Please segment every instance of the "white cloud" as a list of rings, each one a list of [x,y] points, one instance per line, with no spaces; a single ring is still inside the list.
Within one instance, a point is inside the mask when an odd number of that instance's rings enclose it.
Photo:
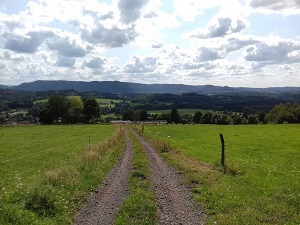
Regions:
[[[245,54],[246,52],[245,59],[247,61],[260,62],[264,64],[284,64],[295,63],[300,61],[300,56],[299,52],[300,48],[300,43],[298,43],[290,41],[282,41],[284,42],[280,42],[273,44],[259,43],[247,48]]]
[[[270,14],[268,13],[288,14],[299,14],[300,12],[300,1],[298,0],[283,0],[285,1],[279,0],[249,0],[248,2],[249,6],[256,10],[257,10],[260,12]]]
[[[102,67],[108,62],[107,58],[103,58],[95,56],[92,56],[94,57],[84,60],[84,66],[89,67],[87,68],[98,69],[104,68]]]
[[[217,18],[217,20],[212,21],[210,25],[205,29],[198,29],[190,33],[189,34],[190,37],[203,39],[219,37],[223,37],[230,34],[241,32],[246,26],[244,22],[242,20],[238,19],[236,21],[232,21],[232,19],[230,18]]]
[[[115,26],[111,28],[110,29],[105,27],[101,24],[97,24],[93,30],[91,31],[85,30],[81,30],[82,34],[82,38],[89,42],[93,44],[100,44],[108,48],[121,47],[128,44],[133,41],[137,35],[137,34],[133,26],[125,28],[120,28],[116,26]]]
[[[65,57],[84,57],[88,52],[92,50],[92,46],[86,44],[80,43],[80,40],[72,39],[69,37],[62,37],[56,36],[58,37],[53,38],[46,42],[50,50],[55,51],[57,51],[57,55],[58,54]]]
[[[133,23],[141,17],[141,12],[142,8],[146,6],[149,0],[140,0],[136,1],[128,0],[119,0],[118,6],[121,13],[121,21],[126,24]]]
[[[56,65],[62,67],[72,67],[74,66],[76,62],[76,58],[74,57],[70,57],[58,56],[57,58]]]
[[[141,58],[137,56],[133,56],[135,57],[132,57],[131,62],[124,66],[124,72],[131,73],[147,73],[154,72],[156,68],[157,62],[157,58],[153,57],[149,57]]]
[[[212,50],[205,47],[202,47],[198,49],[197,56],[195,60],[196,61],[200,62],[207,61],[211,61],[216,60],[222,58],[222,56],[215,51]]]
[[[16,52],[27,53],[35,53],[41,45],[45,40],[47,38],[53,36],[53,32],[49,31],[30,31],[24,35],[20,35],[9,33],[4,33],[2,36],[6,39],[5,48]]]

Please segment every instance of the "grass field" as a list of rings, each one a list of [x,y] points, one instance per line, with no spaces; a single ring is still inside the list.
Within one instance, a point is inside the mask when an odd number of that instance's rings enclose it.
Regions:
[[[202,112],[203,113],[204,113],[208,110],[198,109],[178,109],[179,114],[194,114],[198,111]],[[158,114],[169,113],[172,111],[170,110],[155,110],[151,111],[148,111],[148,113],[153,114]]]
[[[116,137],[118,128],[117,126],[98,125],[72,125],[62,126],[14,126],[0,127],[1,146],[0,157],[0,224],[66,224],[71,223],[75,213],[92,191],[99,185],[106,175],[115,164],[123,149],[125,142],[124,138],[120,136]]]
[[[171,151],[162,154],[168,162],[178,167],[189,177],[187,182],[194,187],[193,192],[197,201],[204,206],[210,218],[207,224],[300,224],[300,137],[299,133],[300,125],[269,125],[223,126],[201,125],[162,125],[160,126],[145,126],[145,134],[165,143],[165,148],[170,142]],[[220,165],[220,155],[221,147],[219,133],[224,135],[226,147],[226,157],[227,173],[224,174]],[[157,141],[152,141],[159,146]]]
[[[100,107],[109,107],[113,108],[115,107],[115,103],[119,103],[123,100],[109,99],[97,98],[98,104],[99,102]]]

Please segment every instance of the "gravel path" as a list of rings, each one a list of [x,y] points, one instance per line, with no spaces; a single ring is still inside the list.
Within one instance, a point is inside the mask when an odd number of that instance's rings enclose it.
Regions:
[[[175,225],[184,224],[189,225],[204,224],[201,220],[201,216],[202,214],[200,210],[196,209],[195,204],[192,198],[188,194],[188,190],[181,184],[180,179],[174,170],[170,169],[154,149],[135,132],[134,132],[144,147],[147,153],[149,160],[150,169],[152,173],[152,182],[156,193],[158,206],[158,214],[157,216],[158,224],[177,224]]]
[[[132,143],[126,132],[126,136],[127,142],[125,150],[122,155],[118,163],[114,169],[110,172],[105,182],[101,185],[99,189],[94,192],[88,201],[85,206],[80,212],[77,218],[76,217],[75,225],[108,225],[113,224],[114,218],[116,216],[118,208],[122,203],[128,194],[128,179],[131,168],[131,159],[133,154],[132,147]]]

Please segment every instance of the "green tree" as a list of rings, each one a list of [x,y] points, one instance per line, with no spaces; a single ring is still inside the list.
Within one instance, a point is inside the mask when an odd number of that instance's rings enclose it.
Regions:
[[[233,125],[241,125],[243,121],[241,116],[237,114],[233,115],[232,116],[232,121]]]
[[[177,109],[173,108],[171,111],[171,121],[172,123],[176,123],[176,124],[180,122],[180,117]]]
[[[67,122],[72,123],[77,123],[81,121],[83,114],[83,110],[84,106],[81,97],[77,96],[73,96],[69,98],[70,103],[70,107],[69,108]]]
[[[99,118],[100,116],[100,107],[96,99],[94,98],[90,98],[88,97],[83,99],[83,114],[88,124],[89,123],[91,119]]]
[[[45,124],[49,124],[53,123],[54,119],[53,115],[51,114],[49,109],[48,106],[46,106],[42,108],[39,113],[39,120],[40,122]]]
[[[58,95],[53,95],[49,97],[49,99],[47,105],[49,112],[57,123],[59,120],[59,118],[62,118],[66,116],[68,112],[70,104],[68,99],[66,96]]]
[[[127,110],[122,114],[122,120],[127,120],[134,121],[134,111],[131,109]]]
[[[200,123],[200,121],[203,115],[200,111],[198,111],[194,114],[193,118],[193,122],[196,123]]]
[[[248,124],[257,124],[258,122],[257,117],[255,115],[251,115],[249,116],[248,117]]]
[[[216,123],[214,121],[214,113],[211,111],[206,111],[202,118],[202,121],[201,122],[205,124],[212,124]]]
[[[143,121],[147,121],[148,119],[148,114],[146,110],[142,110],[140,113],[140,120]]]
[[[265,120],[266,116],[266,112],[262,111],[261,111],[257,113],[257,117],[258,121],[259,122],[264,124],[266,121]]]

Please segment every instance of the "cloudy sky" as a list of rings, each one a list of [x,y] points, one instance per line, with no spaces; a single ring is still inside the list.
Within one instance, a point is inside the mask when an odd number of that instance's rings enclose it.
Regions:
[[[178,83],[198,85],[208,84],[226,86],[262,87],[283,86],[300,86],[300,0],[133,0],[0,0],[0,84],[12,85],[39,80],[63,80],[102,81],[113,80],[144,83]]]

